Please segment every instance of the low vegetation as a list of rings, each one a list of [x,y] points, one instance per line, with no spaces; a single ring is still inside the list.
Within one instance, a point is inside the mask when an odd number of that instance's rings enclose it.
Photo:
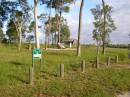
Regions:
[[[107,54],[105,55],[100,54],[100,68],[98,69],[91,67],[95,64],[96,48],[94,47],[89,47],[83,46],[82,49],[83,56],[81,57],[76,57],[76,51],[44,51],[43,49],[43,61],[42,68],[39,63],[40,62],[35,62],[35,78],[34,85],[32,86],[28,84],[29,68],[32,64],[31,63],[32,59],[31,58],[32,53],[26,49],[22,49],[22,51],[17,51],[15,46],[9,46],[1,45],[0,50],[1,51],[0,56],[0,97],[49,97],[53,96],[58,97],[64,96],[62,97],[113,97],[118,93],[122,92],[123,91],[128,91],[130,88],[130,71],[129,67],[130,61],[128,58],[128,53],[129,53],[127,49],[111,48],[107,48]],[[65,76],[64,78],[60,78],[60,71],[59,71],[61,62],[65,65]],[[81,63],[82,59],[86,61],[86,72],[84,73],[81,72]],[[109,55],[113,60],[112,59],[111,67],[107,67],[106,64],[106,60]],[[114,59],[117,54],[119,57],[119,63],[117,64],[114,63]],[[121,64],[121,68],[117,66]]]

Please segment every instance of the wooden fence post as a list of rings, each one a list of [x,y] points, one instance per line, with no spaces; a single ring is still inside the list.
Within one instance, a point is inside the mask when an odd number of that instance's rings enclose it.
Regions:
[[[111,61],[110,55],[107,59],[107,66],[110,66],[110,59]]]
[[[63,79],[64,77],[64,64],[60,64],[60,75]]]
[[[85,71],[85,60],[83,60],[81,66],[83,74]]]
[[[100,57],[96,56],[96,68],[99,68],[99,58]]]
[[[29,84],[32,85],[33,85],[33,78],[34,72],[32,67],[30,67],[29,70]]]
[[[118,63],[118,56],[115,56],[115,63]]]

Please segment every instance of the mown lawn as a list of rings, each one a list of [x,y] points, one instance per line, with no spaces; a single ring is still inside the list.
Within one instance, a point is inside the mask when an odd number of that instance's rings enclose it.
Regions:
[[[34,85],[32,86],[28,84],[29,69],[32,64],[32,58],[31,60],[32,53],[26,49],[22,49],[21,51],[17,51],[16,47],[12,46],[5,46],[1,45],[0,48],[0,97],[49,97],[54,96],[58,97],[62,96],[67,97],[113,97],[118,93],[122,92],[123,91],[129,91],[130,89],[130,69],[128,68],[123,68],[107,67],[106,64],[107,57],[109,56],[113,59],[112,64],[113,65],[127,65],[127,67],[130,63],[130,61],[128,58],[128,53],[129,53],[127,49],[121,49],[107,48],[107,52],[106,55],[100,55],[100,69],[92,68],[93,63],[94,65],[95,63],[96,49],[95,47],[82,47],[82,57],[76,57],[76,52],[74,51],[43,51],[43,60],[42,69],[40,66],[39,62],[36,62],[35,67],[35,76]],[[59,71],[61,62],[65,65],[65,76],[64,78],[60,78],[60,71]],[[84,73],[81,72],[81,63],[82,59],[86,61],[86,72]],[[117,64],[114,63],[114,58],[118,55],[119,57],[119,63]]]

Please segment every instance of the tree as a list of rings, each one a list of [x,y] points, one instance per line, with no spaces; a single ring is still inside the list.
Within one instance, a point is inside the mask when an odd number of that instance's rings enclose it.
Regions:
[[[77,56],[81,56],[81,52],[80,41],[81,32],[82,24],[82,13],[84,4],[84,0],[81,0],[80,10],[79,15],[79,23],[78,34],[78,38],[77,51]]]
[[[101,42],[101,34],[100,36],[101,32],[100,34],[99,29],[97,26],[97,24],[101,21],[101,17],[102,13],[99,5],[98,6],[97,4],[96,9],[91,9],[92,13],[96,15],[94,16],[95,22],[93,23],[95,28],[94,27],[93,34],[93,39],[96,40],[97,46],[97,57],[99,54],[99,49]],[[97,14],[97,12],[98,12],[98,13]]]
[[[49,46],[50,37],[49,39],[50,33],[50,25],[48,21],[46,22],[45,23],[45,28],[44,26],[45,32],[45,48],[46,50]]]
[[[0,43],[4,38],[4,34],[2,28],[0,26]]]
[[[13,13],[17,8],[18,4],[19,5],[17,1],[1,0],[0,1],[0,27],[3,27],[4,22],[8,20],[13,14]]]
[[[8,36],[11,43],[12,40],[17,40],[18,38],[18,32],[17,31],[14,23],[13,20],[10,20],[7,26],[7,30],[6,33]],[[16,42],[17,41],[15,41],[15,42]]]
[[[67,20],[63,17],[61,17],[61,25],[60,23],[61,27],[61,31],[60,36],[61,40],[60,38],[61,42],[62,42],[70,37],[70,30],[67,24]],[[57,20],[56,18],[58,17],[52,17],[50,21],[51,23],[51,31],[52,37],[54,35],[55,36],[52,40],[54,39],[55,41],[56,44],[57,36],[58,36],[56,32],[58,32],[58,30],[56,26]]]
[[[116,29],[114,22],[111,16],[112,11],[112,7],[108,5],[106,5],[104,6],[104,3],[103,5],[104,7],[102,9],[100,5],[97,5],[96,8],[91,9],[91,11],[94,16],[94,22],[93,22],[95,29],[94,30],[100,33],[100,35],[102,43],[102,49],[103,47],[102,52],[104,55],[105,53],[105,47],[106,45],[109,41],[109,37],[110,33]]]
[[[34,35],[28,35],[26,39],[27,42],[29,43],[28,48],[30,51],[32,47],[32,43],[30,42],[34,41],[34,37],[35,39]],[[35,31],[35,21],[32,21],[29,26],[29,30],[28,33],[36,32]]]
[[[44,14],[44,13],[40,14],[40,16],[38,16],[39,21],[40,20],[40,23],[41,23],[40,28],[44,29],[42,31],[44,30],[45,33],[45,49],[47,49],[49,46],[50,27],[52,26],[50,25],[50,15],[49,16],[47,14]],[[49,14],[50,14],[50,13]]]
[[[34,35],[28,35],[26,39],[29,44],[28,49],[31,50],[32,46],[31,47],[32,43],[30,42],[34,41]]]
[[[2,23],[7,20],[7,21],[10,20],[8,21],[13,21],[16,28],[16,30],[18,33],[19,41],[18,48],[20,51],[22,39],[22,33],[26,32],[25,31],[26,25],[27,27],[27,23],[29,20],[29,12],[30,8],[27,2],[27,0],[21,0],[11,1],[3,0],[1,1],[0,2],[1,6],[0,7],[0,16],[1,14],[0,22]]]
[[[46,14],[46,16],[45,18],[45,14],[41,14],[43,15],[39,17],[43,20],[42,21],[46,19],[46,20],[44,23],[45,28],[44,26],[45,33],[45,48],[46,50],[48,46],[49,47],[50,42],[49,44],[50,40],[49,42],[50,38],[50,34],[51,30],[50,32],[51,26],[51,21],[50,23],[51,17],[51,13],[52,9],[51,11],[52,1],[54,0],[40,0],[42,4],[46,4],[48,10],[46,11],[50,11]]]
[[[75,1],[73,0],[49,0],[49,2],[47,2],[47,6],[50,7],[54,8],[55,10],[55,15],[57,23],[55,24],[58,26],[56,26],[58,30],[58,42],[59,44],[61,40],[60,39],[61,25],[61,21],[62,13],[65,12],[69,12],[69,4]]]
[[[108,42],[109,38],[109,33],[110,33],[114,30],[116,30],[116,27],[113,20],[111,16],[112,11],[112,7],[108,5],[105,5],[105,1],[103,0],[102,0],[102,4],[103,10],[102,8],[103,18],[103,29],[102,36],[103,48],[102,53],[105,54],[105,47]]]
[[[8,21],[9,18],[13,16],[13,12],[17,9],[18,3],[17,1],[1,0],[0,1],[0,28],[2,28],[4,24],[5,21]],[[9,21],[10,21],[10,20],[9,19]],[[11,31],[12,31],[12,30],[11,29]]]
[[[52,17],[51,20],[51,30],[52,36],[54,33],[54,36],[52,40],[54,39],[54,42],[52,42],[56,44],[57,42],[57,36],[56,32],[58,31],[57,27],[56,23],[57,25],[57,22],[56,17]]]
[[[39,40],[39,36],[38,33],[39,35],[38,28],[38,18],[37,20],[38,12],[38,4],[39,0],[34,0],[34,13],[35,25],[35,38],[36,48],[40,48]]]
[[[93,30],[93,39],[96,40],[97,46],[97,56],[99,56],[99,50],[101,42],[101,37],[99,32],[96,31],[98,30]]]
[[[103,22],[103,28],[104,34],[102,38],[103,46],[103,48],[102,53],[105,54],[105,39],[106,27],[106,13],[105,9],[106,11],[105,4],[104,0],[102,0],[103,13],[103,19],[104,17]]]
[[[29,33],[32,32],[36,31],[35,30],[35,21],[32,21],[29,26]]]
[[[26,25],[27,27],[27,25],[30,21],[30,13],[29,15],[30,8],[26,0],[19,0],[18,4],[19,2],[19,6],[17,6],[21,8],[19,9],[18,7],[16,11],[14,11],[14,17],[13,15],[12,19],[15,25],[16,29],[17,30],[19,39],[18,40],[18,49],[20,52],[22,41],[22,36],[25,32],[27,28]]]
[[[61,26],[61,37],[60,35],[61,39],[61,43],[62,42],[70,38],[70,30],[67,24],[65,24]]]
[[[18,49],[20,52],[22,40],[22,33],[23,27],[22,29],[23,25],[24,21],[23,23],[24,19],[23,21],[23,13],[20,11],[16,11],[15,14],[14,18],[13,16],[13,21],[16,28],[16,30],[18,34],[18,39],[19,37],[18,42]]]

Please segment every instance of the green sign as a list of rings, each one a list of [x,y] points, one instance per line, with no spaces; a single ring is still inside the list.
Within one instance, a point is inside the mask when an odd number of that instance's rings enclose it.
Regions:
[[[34,61],[36,60],[40,60],[41,65],[42,63],[42,50],[38,48],[37,48],[33,50],[32,55],[32,65],[34,68]]]
[[[40,58],[41,60],[42,56],[42,50],[38,48],[37,48],[33,50],[33,58]]]

